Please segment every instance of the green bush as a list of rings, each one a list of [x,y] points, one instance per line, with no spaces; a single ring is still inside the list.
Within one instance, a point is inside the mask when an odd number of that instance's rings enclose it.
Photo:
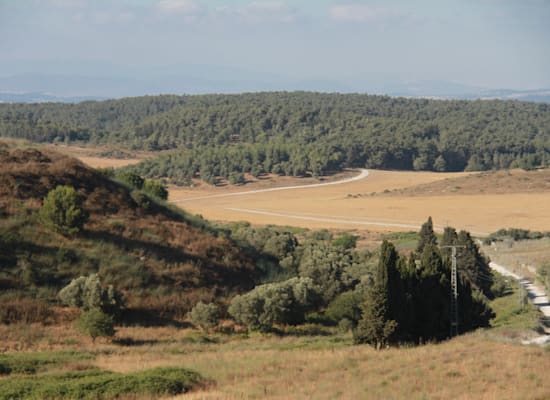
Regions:
[[[358,290],[351,290],[341,294],[332,301],[327,308],[325,315],[331,320],[336,323],[338,323],[344,319],[349,320],[354,326],[361,318],[361,303],[365,295]]]
[[[39,213],[40,219],[44,225],[51,229],[64,235],[72,235],[79,232],[88,218],[88,214],[82,207],[83,198],[75,189],[69,186],[58,186],[49,192],[44,201]]]
[[[133,190],[130,194],[131,198],[133,199],[137,206],[144,210],[145,211],[149,210],[151,206],[151,200],[146,194],[139,190]]]
[[[339,247],[343,249],[351,249],[356,247],[357,239],[358,241],[358,236],[347,233],[345,233],[333,240],[332,245],[333,243],[333,246]]]
[[[102,288],[100,280],[97,274],[92,274],[88,277],[82,276],[73,280],[59,292],[58,296],[65,305],[69,306],[82,308],[87,311],[97,308],[110,315],[118,315],[123,307],[123,299],[121,294],[111,285]]]
[[[509,284],[507,279],[502,275],[493,271],[493,282],[490,289],[491,292],[495,298],[505,296],[511,292],[511,288]]]
[[[34,374],[43,370],[50,366],[65,365],[72,362],[77,362],[85,360],[90,360],[94,358],[93,354],[80,352],[66,351],[61,351],[57,352],[40,352],[26,353],[0,354],[0,375],[19,374]]]
[[[94,342],[97,337],[112,337],[115,333],[113,318],[98,309],[93,309],[82,314],[76,322],[76,326],[79,331],[90,336]]]
[[[0,399],[20,400],[65,399],[104,400],[132,395],[147,396],[154,398],[165,396],[172,396],[186,392],[201,381],[200,375],[187,369],[171,367],[173,368],[159,368],[127,374],[123,374],[95,369],[83,371],[58,374],[49,374],[30,377],[12,377],[0,381]]]
[[[116,174],[116,178],[120,181],[136,189],[142,189],[142,188],[144,184],[144,180],[140,175],[136,173],[131,171],[126,170]]]
[[[271,330],[274,324],[295,324],[303,322],[305,318],[305,313],[316,305],[318,294],[317,289],[310,278],[293,278],[286,281],[261,285],[250,292],[241,296],[236,296],[232,301],[228,311],[235,319],[239,323],[246,325],[251,329],[265,332]]]
[[[166,187],[162,182],[154,180],[145,180],[143,184],[142,190],[148,194],[163,200],[168,200],[168,191]]]
[[[197,326],[204,330],[207,330],[217,325],[218,323],[218,308],[215,304],[211,303],[206,304],[202,302],[198,302],[193,308],[189,314],[192,323]]]

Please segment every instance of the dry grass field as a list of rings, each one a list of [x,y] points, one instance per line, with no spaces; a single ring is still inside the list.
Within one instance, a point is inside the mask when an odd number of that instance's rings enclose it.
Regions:
[[[494,261],[502,265],[506,265],[507,268],[519,275],[534,279],[536,275],[537,268],[542,264],[546,262],[550,262],[550,238],[545,238],[538,240],[531,240],[498,242],[493,245],[488,245],[482,246],[482,251]]]
[[[550,190],[538,181],[532,181],[530,192],[525,192],[522,185],[512,183],[525,181],[525,176],[544,173],[515,171],[500,184],[489,184],[497,179],[489,174],[406,172],[371,170],[368,178],[339,185],[225,196],[224,194],[258,189],[258,183],[241,187],[213,187],[204,184],[195,188],[171,188],[169,200],[192,212],[200,214],[209,219],[225,221],[247,220],[257,224],[273,224],[305,227],[315,229],[323,228],[380,231],[416,230],[431,214],[437,229],[449,225],[481,235],[488,234],[501,228],[514,227],[536,230],[547,230],[550,225]],[[435,189],[458,187],[460,192]],[[288,181],[298,185],[299,178]],[[270,184],[263,182],[262,189]],[[476,188],[485,188],[482,193]]]
[[[211,383],[195,392],[177,397],[178,400],[199,399],[391,399],[547,399],[550,395],[550,383],[546,374],[550,366],[549,349],[513,344],[500,339],[492,338],[484,331],[463,336],[447,342],[408,348],[393,348],[383,351],[376,351],[367,346],[350,346],[351,337],[348,333],[328,336],[302,335],[279,336],[252,334],[248,337],[217,334],[205,336],[194,330],[169,327],[156,328],[122,327],[118,329],[117,337],[133,344],[124,346],[101,340],[93,345],[90,339],[77,335],[70,325],[63,327],[42,327],[24,331],[22,337],[32,335],[33,344],[27,350],[72,349],[91,352],[96,355],[94,365],[102,369],[126,373],[161,366],[175,366],[196,370]],[[13,327],[8,334],[7,340],[17,341]]]
[[[144,160],[144,159],[153,157],[156,154],[149,152],[137,151],[127,152],[129,151],[113,150],[111,148],[91,147],[68,146],[66,145],[56,144],[54,145],[46,145],[44,147],[76,158],[88,165],[94,168],[106,168],[110,167],[117,168],[136,164]]]

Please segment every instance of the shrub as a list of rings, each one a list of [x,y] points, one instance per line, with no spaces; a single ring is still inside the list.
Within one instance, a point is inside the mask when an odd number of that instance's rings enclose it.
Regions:
[[[202,302],[198,302],[189,314],[192,323],[197,326],[204,330],[208,330],[218,324],[218,308],[215,304],[211,303],[206,304]]]
[[[58,351],[56,352],[23,352],[11,354],[0,354],[0,375],[19,374],[34,374],[42,371],[52,366],[66,365],[70,363],[77,363],[95,358],[91,353],[68,351]]]
[[[64,305],[82,308],[87,311],[97,308],[101,309],[102,311],[111,315],[117,315],[123,306],[123,299],[121,294],[111,285],[102,288],[100,280],[97,274],[92,274],[88,277],[82,276],[72,280],[70,284],[63,288],[58,295]]]
[[[501,297],[511,292],[511,289],[506,278],[502,275],[493,271],[493,283],[490,289],[491,292],[494,297]]]
[[[309,242],[303,247],[303,251],[298,269],[300,277],[307,277],[312,279],[315,285],[319,287],[325,305],[328,304],[339,294],[353,287],[358,281],[359,277],[354,272],[358,266],[357,254],[338,247],[331,246],[325,242]]]
[[[351,249],[356,247],[357,239],[358,241],[358,236],[347,233],[344,233],[344,234],[333,240],[332,245],[333,243],[333,246],[339,247],[343,249]]]
[[[172,396],[186,392],[201,381],[200,375],[187,369],[171,367],[165,367],[125,374],[93,369],[83,371],[53,374],[47,374],[29,377],[11,377],[4,380],[4,384],[0,385],[0,399],[10,399],[14,400],[25,399],[33,400],[46,399],[73,399],[100,400],[118,398],[132,398],[146,396],[157,398],[165,396]]]
[[[151,207],[151,201],[147,195],[141,191],[139,190],[133,190],[130,194],[132,199],[133,199],[137,206],[146,211]]]
[[[293,278],[286,281],[261,285],[245,295],[235,297],[232,301],[228,311],[234,317],[237,322],[245,325],[254,330],[267,331],[271,330],[274,324],[296,324],[304,321],[305,313],[316,305],[318,296],[317,289],[310,278]]]
[[[116,175],[116,178],[120,181],[134,188],[139,189],[137,190],[142,189],[142,188],[144,184],[144,179],[138,174],[134,172],[130,171],[122,171]]]
[[[336,323],[338,323],[344,319],[346,319],[354,325],[361,319],[361,304],[364,294],[357,290],[351,290],[341,294],[332,301],[327,308],[325,315],[331,320]]]
[[[72,235],[80,231],[88,218],[87,212],[83,209],[82,204],[83,200],[82,196],[77,193],[75,189],[69,186],[58,186],[49,192],[44,201],[39,213],[42,223],[49,228],[64,235]]]
[[[82,314],[76,322],[76,326],[79,331],[90,336],[94,342],[97,337],[112,337],[115,333],[113,318],[98,309],[93,309]]]
[[[162,182],[154,180],[145,180],[142,190],[148,194],[163,200],[168,200],[168,191],[166,187]]]
[[[7,324],[21,322],[28,324],[33,323],[46,323],[53,315],[52,311],[47,303],[37,300],[25,298],[21,299],[14,299],[4,300],[0,302],[0,322]]]

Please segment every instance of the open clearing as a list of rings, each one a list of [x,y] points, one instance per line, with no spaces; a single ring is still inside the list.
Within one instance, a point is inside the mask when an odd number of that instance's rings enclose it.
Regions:
[[[27,350],[52,350],[62,348],[93,353],[96,358],[90,363],[104,370],[127,373],[162,366],[173,366],[191,369],[198,372],[212,383],[199,391],[177,397],[177,399],[340,399],[384,398],[415,399],[546,399],[550,394],[550,383],[544,374],[550,367],[550,358],[545,348],[508,343],[490,335],[491,331],[481,331],[438,344],[375,351],[370,346],[351,346],[351,334],[332,334],[328,336],[305,331],[284,336],[252,334],[248,336],[215,334],[205,335],[194,330],[169,327],[119,327],[116,337],[131,345],[124,345],[98,340],[95,345],[87,338],[79,336],[70,325],[54,327],[28,327],[2,328],[6,343],[13,340],[24,344],[26,339],[33,342]]]
[[[81,147],[72,145],[70,146],[58,144],[54,145],[48,145],[44,147],[76,158],[88,165],[94,168],[107,168],[111,167],[116,168],[137,164],[147,158],[154,157],[156,153],[140,151],[128,151],[114,150],[110,148],[92,147]]]
[[[514,172],[504,186],[510,188],[504,192],[499,185],[493,187],[487,183],[494,179],[485,173],[485,178],[468,178],[469,175],[478,176],[484,174],[454,173],[407,172],[369,170],[369,176],[364,179],[338,185],[293,189],[284,191],[252,193],[235,196],[219,196],[220,194],[256,190],[258,183],[241,187],[214,187],[204,184],[196,188],[171,188],[169,200],[192,212],[200,214],[209,219],[224,221],[246,220],[256,224],[269,224],[297,226],[315,229],[323,228],[380,231],[416,230],[431,214],[437,229],[449,224],[459,229],[466,229],[478,235],[484,235],[505,227],[514,227],[536,230],[547,230],[550,225],[550,190],[543,188],[524,193],[519,185],[512,185],[510,181],[523,180],[526,173]],[[408,189],[399,194],[399,190],[420,185],[437,184],[447,187],[457,187],[452,179],[457,179],[463,189],[461,194],[445,191],[426,193],[422,190]],[[486,187],[486,192],[475,192],[475,187]],[[294,186],[301,180],[293,179]],[[264,182],[261,188],[270,186]]]

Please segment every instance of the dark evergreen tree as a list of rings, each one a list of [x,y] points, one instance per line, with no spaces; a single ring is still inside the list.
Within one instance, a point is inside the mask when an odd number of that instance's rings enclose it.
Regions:
[[[433,224],[431,215],[426,222],[422,226],[419,235],[419,240],[417,245],[416,252],[420,255],[423,251],[425,246],[429,244],[433,245],[437,245],[437,239],[434,232],[433,228]]]
[[[489,260],[480,251],[478,246],[472,238],[469,232],[461,230],[457,236],[457,244],[466,246],[458,251],[457,261],[459,274],[469,281],[474,289],[481,291],[488,298],[492,297],[491,289],[494,279],[492,272],[489,266]]]
[[[448,335],[449,328],[450,284],[448,272],[445,268],[438,248],[433,244],[429,244],[424,247],[420,260],[420,281],[415,294],[415,309],[417,312],[416,337],[420,340],[425,340],[433,338],[442,339]]]
[[[391,342],[398,325],[395,316],[398,312],[396,308],[399,294],[396,289],[398,288],[400,278],[397,269],[398,255],[393,244],[385,240],[382,244],[380,253],[380,257],[374,278],[374,284],[368,290],[363,304],[362,317],[354,333],[354,339],[355,343],[366,343],[371,345],[377,349],[384,347]]]

